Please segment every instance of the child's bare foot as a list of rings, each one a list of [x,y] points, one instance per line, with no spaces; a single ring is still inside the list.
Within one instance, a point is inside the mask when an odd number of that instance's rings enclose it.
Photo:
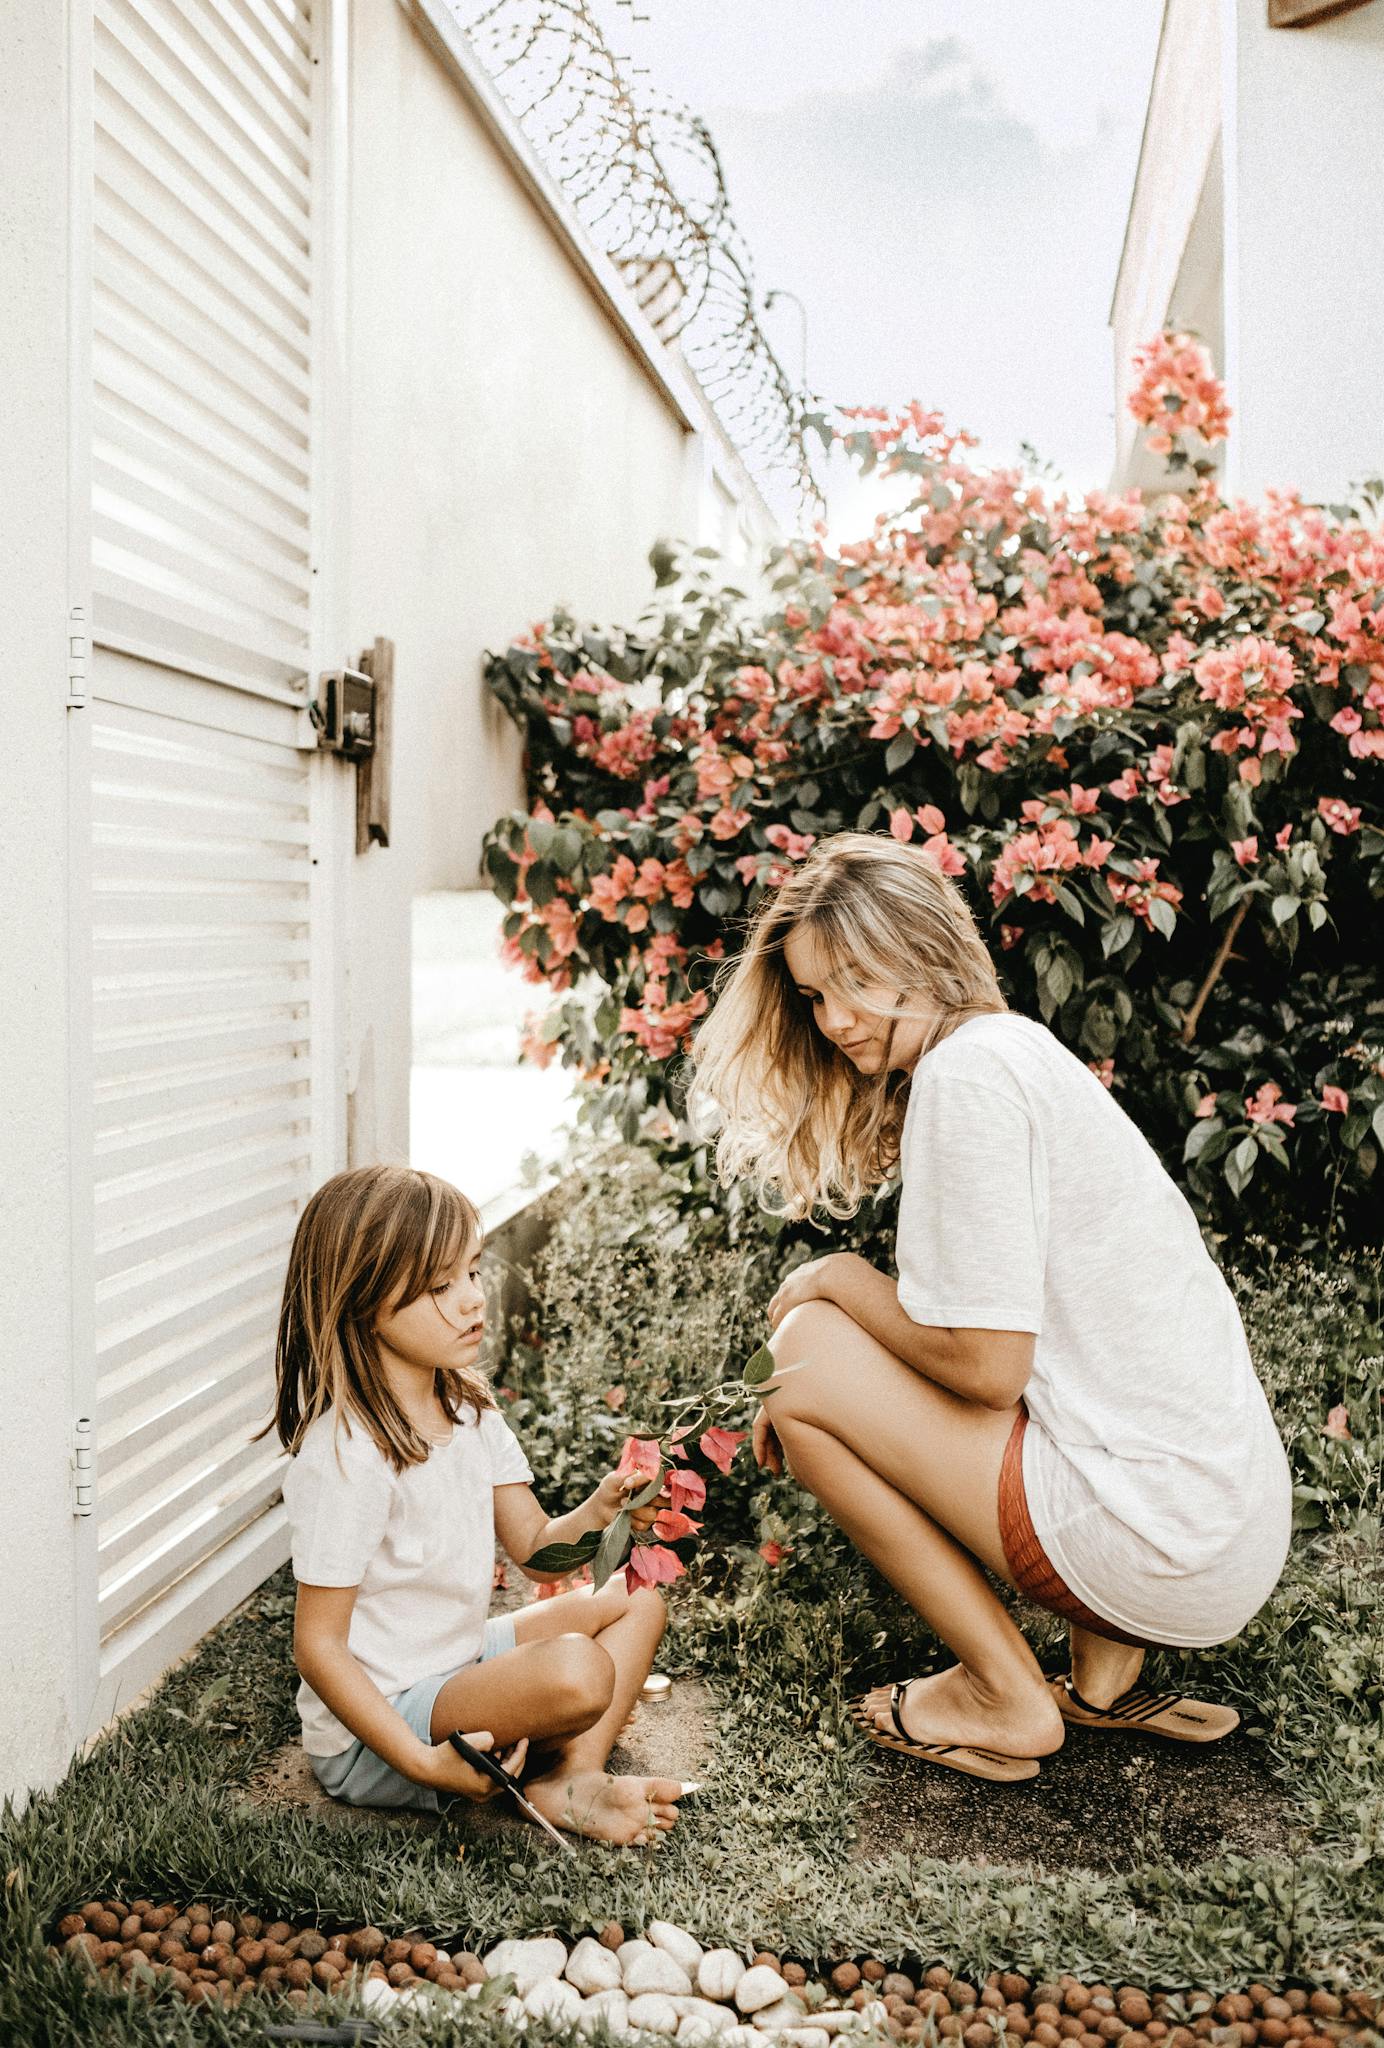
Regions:
[[[1062,1746],[1066,1730],[1051,1693],[1040,1682],[1020,1697],[990,1698],[983,1695],[964,1666],[958,1665],[939,1673],[910,1681],[899,1711],[909,1738],[920,1743],[978,1746],[1009,1756],[1030,1757],[1048,1755]],[[890,1687],[884,1686],[868,1695],[864,1706],[882,1732],[896,1733],[890,1709]]]
[[[645,1845],[675,1824],[683,1788],[680,1781],[612,1775],[594,1769],[558,1770],[549,1776],[526,1782],[524,1790],[535,1807],[556,1826],[585,1837],[623,1845]]]

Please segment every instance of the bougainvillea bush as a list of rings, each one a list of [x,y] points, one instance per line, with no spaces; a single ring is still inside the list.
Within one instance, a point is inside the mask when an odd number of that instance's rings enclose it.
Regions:
[[[527,1035],[530,1056],[575,1064],[587,1081],[587,1114],[687,1158],[689,1199],[705,1200],[704,1159],[679,1123],[688,1044],[747,916],[824,834],[873,829],[922,846],[968,894],[1015,1008],[1040,1017],[1113,1089],[1216,1231],[1283,1227],[1301,1241],[1377,1235],[1384,1120],[1384,541],[1375,486],[1353,506],[1313,507],[1286,490],[1258,504],[1225,501],[1206,450],[1226,432],[1223,398],[1200,346],[1168,335],[1141,352],[1133,406],[1170,465],[1166,492],[1067,499],[1020,472],[973,468],[969,440],[920,407],[820,421],[860,462],[915,486],[910,507],[832,557],[819,537],[779,552],[761,602],[722,585],[711,557],[655,551],[661,600],[635,631],[592,632],[559,613],[489,663],[490,685],[526,733],[530,810],[500,819],[487,839],[487,871],[506,904],[505,951],[557,999]]]

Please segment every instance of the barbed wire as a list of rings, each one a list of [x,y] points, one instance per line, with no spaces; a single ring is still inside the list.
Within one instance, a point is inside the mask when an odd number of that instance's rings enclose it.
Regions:
[[[617,266],[662,339],[679,353],[765,499],[789,523],[819,514],[823,498],[810,462],[802,425],[804,399],[783,369],[759,323],[752,260],[732,213],[718,152],[703,120],[646,82],[637,66],[614,52],[591,0],[493,0],[479,9],[469,0],[449,0],[459,23],[548,172],[559,182],[589,237]]]

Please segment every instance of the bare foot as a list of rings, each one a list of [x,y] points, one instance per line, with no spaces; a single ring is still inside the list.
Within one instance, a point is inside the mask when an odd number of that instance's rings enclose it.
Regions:
[[[1066,1726],[1051,1694],[1041,1684],[1017,1697],[998,1699],[983,1694],[966,1667],[959,1665],[937,1674],[911,1680],[899,1710],[909,1738],[921,1743],[964,1744],[993,1750],[1007,1756],[1033,1757],[1051,1754],[1063,1745]],[[886,1686],[869,1693],[865,1705],[881,1732],[897,1734],[890,1710],[890,1688]]]
[[[596,1770],[555,1771],[552,1775],[526,1783],[524,1790],[535,1807],[556,1826],[589,1838],[624,1845],[645,1845],[675,1824],[683,1788],[680,1781],[612,1775]]]

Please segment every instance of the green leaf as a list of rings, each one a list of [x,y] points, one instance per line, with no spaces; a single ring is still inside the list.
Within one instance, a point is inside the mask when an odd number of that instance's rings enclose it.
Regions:
[[[556,1542],[543,1546],[524,1562],[523,1568],[545,1576],[564,1577],[590,1562],[598,1549],[601,1539],[601,1532],[591,1530],[573,1543]]]
[[[771,1378],[776,1370],[776,1360],[767,1342],[756,1351],[746,1365],[742,1376],[745,1384],[750,1387],[758,1387]]]
[[[1085,912],[1079,898],[1071,887],[1065,884],[1058,889],[1056,900],[1059,907],[1080,926],[1085,924]]]
[[[917,750],[917,744],[912,732],[901,731],[890,743],[886,751],[885,760],[886,770],[891,774],[895,773],[909,762]]]
[[[1281,894],[1274,897],[1271,907],[1271,914],[1274,924],[1280,927],[1296,916],[1301,901],[1296,895]]]
[[[1134,931],[1134,917],[1128,913],[1121,913],[1106,922],[1102,930],[1102,953],[1106,959],[1126,946]]]
[[[622,1509],[602,1535],[596,1549],[592,1571],[593,1581],[597,1590],[603,1587],[618,1567],[623,1563],[632,1539],[631,1515],[628,1509]]]
[[[1149,903],[1149,916],[1154,927],[1166,938],[1172,938],[1176,929],[1176,914],[1174,908],[1166,899],[1156,897]]]
[[[1252,1177],[1259,1155],[1259,1147],[1254,1136],[1250,1135],[1242,1139],[1227,1159],[1224,1168],[1225,1178],[1234,1194],[1240,1195]]]

